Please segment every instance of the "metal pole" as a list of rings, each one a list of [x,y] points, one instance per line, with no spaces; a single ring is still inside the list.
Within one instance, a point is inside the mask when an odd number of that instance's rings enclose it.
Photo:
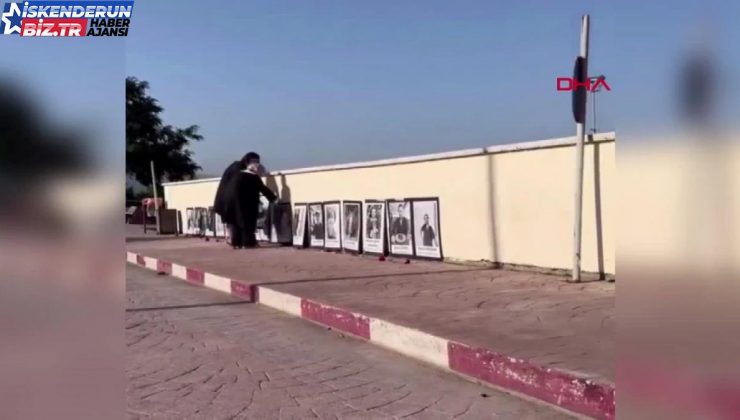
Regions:
[[[157,234],[161,233],[160,232],[160,220],[159,216],[158,197],[157,191],[155,171],[154,166],[154,162],[150,160],[150,164],[152,179],[152,184],[154,199],[155,210],[156,230]]]
[[[577,282],[581,280],[581,249],[582,227],[582,210],[583,188],[584,145],[584,134],[586,117],[583,123],[577,123],[576,128],[576,166],[574,208],[574,247],[572,281]],[[585,60],[584,71],[588,81],[588,72],[589,28],[589,15],[582,16],[582,23],[580,43],[580,56]]]
[[[593,113],[592,122],[592,134],[594,134],[597,132],[596,119],[596,93],[599,91],[596,89],[591,93],[592,99],[592,109]]]

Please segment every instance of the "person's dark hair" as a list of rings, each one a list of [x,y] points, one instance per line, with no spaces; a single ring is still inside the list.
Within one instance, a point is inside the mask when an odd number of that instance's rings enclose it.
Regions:
[[[249,152],[240,161],[243,167],[246,168],[249,163],[253,160],[255,160],[259,161],[260,159],[260,155],[254,152]]]

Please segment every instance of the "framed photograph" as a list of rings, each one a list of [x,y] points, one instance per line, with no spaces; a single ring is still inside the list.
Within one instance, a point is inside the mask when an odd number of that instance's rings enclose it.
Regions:
[[[414,198],[412,202],[413,234],[413,239],[415,254],[417,257],[435,259],[441,260],[443,258],[441,242],[439,207],[439,202],[438,198]]]
[[[189,216],[190,234],[196,236],[200,236],[202,232],[201,227],[201,208],[197,207],[191,208],[191,212]]]
[[[304,203],[296,203],[293,207],[293,218],[292,222],[293,238],[293,245],[297,247],[304,247],[307,245],[306,238],[306,232],[307,210],[308,206]]]
[[[324,247],[327,249],[341,249],[341,206],[339,201],[332,202],[324,202],[324,215],[325,237]]]
[[[203,207],[196,207],[196,215],[198,230],[198,236],[205,236],[207,232],[208,209]]]
[[[287,244],[292,244],[292,230],[291,226],[292,222],[291,211],[291,203],[276,203],[271,206],[271,232],[270,239],[272,243]]]
[[[325,233],[324,228],[324,220],[323,203],[313,203],[308,205],[308,214],[309,218],[308,222],[309,234],[309,247],[319,247],[323,248],[325,243],[324,238]]]
[[[358,201],[343,201],[342,206],[342,248],[347,251],[357,253],[361,252],[362,211],[362,203]]]
[[[261,195],[260,196],[260,200],[257,219],[255,236],[258,241],[266,242],[270,241],[271,228],[270,230],[269,204],[270,204],[268,199]]]
[[[205,236],[215,236],[215,213],[213,207],[208,207],[205,213]]]
[[[411,221],[411,202],[408,200],[387,200],[388,226],[389,250],[391,255],[408,257],[414,255],[413,239]]]
[[[364,201],[364,221],[362,224],[362,244],[364,253],[385,255],[386,229],[386,223],[385,219],[386,213],[386,205],[385,201],[369,200]]]
[[[225,226],[219,214],[214,212],[214,222],[215,236],[221,238],[225,237],[226,233]]]
[[[195,235],[195,225],[196,227],[195,218],[195,213],[194,208],[186,208],[185,217],[185,224],[184,235]]]

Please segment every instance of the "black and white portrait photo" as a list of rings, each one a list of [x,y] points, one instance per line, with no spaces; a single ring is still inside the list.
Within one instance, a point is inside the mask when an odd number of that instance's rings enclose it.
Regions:
[[[262,195],[260,195],[260,201],[257,220],[255,236],[258,241],[269,241],[271,232],[270,227],[270,222],[271,222],[269,213],[270,203],[268,199]]]
[[[358,201],[344,201],[342,207],[342,245],[343,249],[359,253],[360,249],[361,220],[362,210],[362,203]]]
[[[213,207],[209,207],[206,211],[205,218],[205,236],[215,236],[215,213]]]
[[[389,219],[389,231],[390,253],[393,255],[413,255],[411,221],[411,211],[410,202],[405,200],[388,200],[387,204]]]
[[[188,209],[190,211],[188,219],[189,220],[190,234],[196,236],[201,234],[200,227],[200,208],[196,207]]]
[[[208,210],[207,208],[202,207],[198,207],[195,209],[198,231],[198,235],[203,236],[207,234]]]
[[[222,220],[220,215],[216,212],[214,216],[215,232],[215,236],[218,237],[222,238],[226,236],[226,233],[225,226]]]
[[[293,245],[299,247],[303,247],[305,243],[305,230],[306,224],[307,204],[295,204],[293,210],[293,220],[292,224],[293,234]]]
[[[384,201],[367,200],[364,204],[364,221],[362,225],[362,230],[363,252],[374,254],[384,254],[385,250],[385,237],[386,229],[385,220],[386,210]]]
[[[291,227],[292,223],[291,207],[290,203],[273,203],[271,206],[271,214],[270,218],[271,222],[271,232],[270,239],[272,243],[288,244],[288,245],[292,244],[292,231]]]
[[[414,243],[416,256],[420,257],[438,259],[442,258],[439,215],[439,201],[435,198],[430,199],[415,199],[412,201],[413,209],[413,221]]]
[[[319,203],[309,204],[309,222],[308,222],[310,242],[309,241],[311,247],[324,247],[324,235],[323,204]]]
[[[334,249],[341,249],[341,210],[339,202],[324,202],[324,211],[325,219],[324,217],[325,229],[325,242],[324,244],[325,248]]]
[[[184,235],[194,235],[195,221],[194,208],[186,208],[185,215],[185,226]]]

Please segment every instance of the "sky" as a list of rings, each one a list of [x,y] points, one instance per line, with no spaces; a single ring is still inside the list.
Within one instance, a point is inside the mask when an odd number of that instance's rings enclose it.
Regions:
[[[243,2],[227,0],[205,9],[200,2],[184,2],[175,8],[166,2],[137,2],[136,19],[127,46],[127,73],[150,82],[152,94],[163,103],[166,120],[179,125],[200,124],[206,140],[193,148],[206,173],[218,173],[228,163],[252,148],[261,153],[267,168],[280,169],[420,154],[571,135],[575,130],[571,115],[569,94],[555,92],[555,77],[571,74],[573,59],[577,53],[581,7],[526,6],[517,2],[391,1],[292,1]],[[594,16],[593,69],[609,64],[599,47],[608,43],[610,33],[614,33],[614,19]],[[604,109],[600,124],[605,131],[614,129],[607,98],[597,104]],[[205,30],[177,30],[199,25]]]
[[[574,135],[569,94],[556,91],[556,77],[570,75],[579,46],[580,15],[588,12],[592,18],[590,75],[604,74],[612,90],[597,94],[597,129],[624,132],[635,127],[669,125],[675,122],[677,63],[700,32],[696,29],[705,18],[723,67],[736,75],[740,62],[733,39],[740,39],[740,29],[733,21],[740,13],[740,2],[719,2],[557,1],[345,1],[242,1],[196,2],[140,0],[135,3],[131,29],[127,39],[0,39],[0,74],[18,74],[58,116],[72,115],[101,134],[100,148],[112,151],[108,157],[123,156],[123,76],[133,76],[151,83],[151,93],[164,106],[164,122],[178,126],[199,125],[205,140],[192,146],[194,157],[208,175],[219,175],[226,165],[252,149],[260,153],[267,169],[282,169],[413,155]]]

